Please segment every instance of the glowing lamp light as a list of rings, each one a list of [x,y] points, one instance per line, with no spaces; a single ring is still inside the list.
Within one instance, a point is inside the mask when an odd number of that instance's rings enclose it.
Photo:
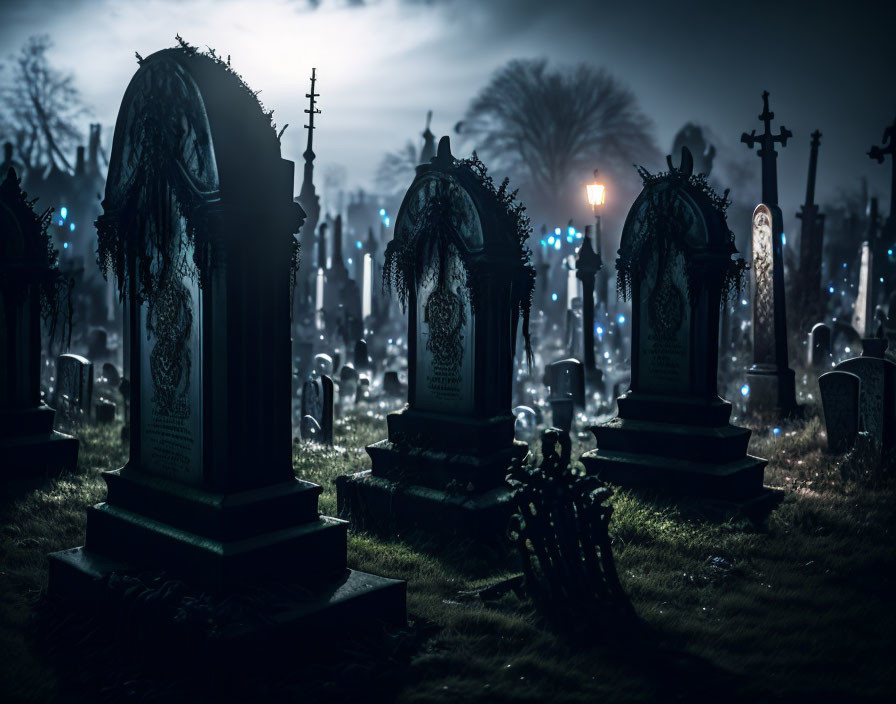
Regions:
[[[620,324],[624,324],[625,322],[625,316],[623,315],[619,315],[617,319],[618,323]]]
[[[390,227],[390,219],[388,216],[384,218],[384,223],[386,228]]]
[[[786,234],[784,233],[781,234],[782,245],[786,246]]]
[[[541,241],[540,239],[540,243],[542,246],[546,246],[547,245],[546,240],[542,239]]]
[[[847,268],[847,263],[845,262],[843,262],[843,268]]]
[[[379,214],[382,218],[383,217],[386,215],[386,212],[384,208],[380,208],[379,210]]]
[[[575,229],[573,226],[569,226],[567,231],[568,237],[573,237],[575,233]]]
[[[555,241],[555,237],[554,236],[550,236],[547,241],[548,241],[548,244],[553,245]]]
[[[597,326],[596,328],[596,332],[598,335],[602,335],[604,331],[602,327],[601,326]]]
[[[605,185],[594,182],[586,185],[586,189],[588,201],[591,206],[594,207],[600,206],[605,204]]]
[[[745,397],[749,396],[750,390],[750,388],[748,384],[744,384],[741,388],[740,390],[741,394]]]
[[[360,250],[363,246],[362,242],[359,239],[355,244],[356,248]]]
[[[554,248],[558,250],[561,248],[561,241],[558,239],[557,239],[554,244]]]
[[[774,429],[773,427],[773,434],[776,436],[780,434],[781,430],[779,427],[775,427]]]
[[[888,249],[887,254],[888,252],[888,256],[893,256],[893,249]]]
[[[832,286],[830,287],[829,288],[829,292],[830,294],[834,294],[835,290],[836,289]]]
[[[64,222],[61,218],[60,220],[59,218],[58,223],[59,226],[63,226]]]
[[[352,265],[353,263],[353,261],[351,257],[350,256],[347,260],[348,265]]]
[[[558,236],[561,234],[561,230],[558,226],[557,228],[555,228],[554,234]]]
[[[60,210],[60,215],[63,220],[67,218],[67,214],[68,214],[67,208],[63,206]]]
[[[63,248],[66,249],[69,247],[69,243],[67,242],[63,242]]]
[[[558,299],[558,294],[556,293],[552,293],[551,298],[552,301],[557,301]]]
[[[76,228],[75,223],[71,222],[69,226],[70,231],[75,231]]]

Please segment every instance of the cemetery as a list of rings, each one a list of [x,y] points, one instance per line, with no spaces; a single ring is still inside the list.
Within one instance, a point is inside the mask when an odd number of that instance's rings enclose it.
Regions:
[[[704,17],[727,77],[659,50],[670,34],[692,31],[686,14],[658,4],[648,20],[623,7],[616,20],[633,42],[613,57],[590,40],[613,36],[596,6],[533,4],[510,24],[511,4],[233,0],[215,14],[196,1],[158,0],[165,17],[122,5],[107,15],[98,0],[50,12],[48,3],[0,12],[0,615],[0,701],[21,702],[705,702],[878,702],[896,697],[894,583],[896,566],[896,105],[880,90],[849,80],[836,100],[819,77],[788,61],[794,45],[829,75],[842,69],[788,10],[768,32],[769,54],[758,57],[730,37],[733,8]],[[825,36],[860,27],[877,38],[841,59],[850,72],[885,82],[885,32],[848,10],[817,22]],[[84,43],[74,48],[60,21],[80,22]],[[561,52],[551,45],[557,27],[577,42]]]

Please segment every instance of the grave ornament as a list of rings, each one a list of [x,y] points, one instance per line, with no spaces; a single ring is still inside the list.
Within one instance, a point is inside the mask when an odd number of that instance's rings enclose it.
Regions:
[[[660,488],[667,491],[738,502],[752,500],[763,494],[763,472],[766,461],[746,454],[750,430],[730,425],[731,404],[719,397],[717,384],[720,301],[737,292],[743,276],[744,262],[731,257],[737,253],[725,216],[728,200],[715,194],[703,175],[693,175],[690,154],[683,148],[681,166],[660,174],[652,175],[641,169],[644,187],[626,217],[616,266],[620,293],[632,302],[632,376],[629,391],[617,399],[619,417],[593,428],[598,446],[581,457],[587,471],[612,483]]]
[[[526,241],[531,231],[524,210],[504,183],[496,187],[479,158],[456,160],[451,154],[447,136],[440,141],[436,158],[421,166],[402,203],[386,253],[384,278],[408,313],[408,406],[388,416],[388,439],[367,447],[373,469],[336,480],[341,515],[349,518],[354,527],[383,532],[425,529],[435,536],[460,533],[479,540],[502,536],[509,514],[508,494],[503,479],[511,459],[525,453],[525,444],[514,442],[514,418],[511,412],[514,347],[520,320],[527,357],[531,358],[528,324],[534,274]]]

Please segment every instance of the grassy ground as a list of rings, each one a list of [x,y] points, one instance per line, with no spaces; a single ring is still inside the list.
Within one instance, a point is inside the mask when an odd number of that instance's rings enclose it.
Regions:
[[[614,553],[622,582],[645,626],[630,637],[605,638],[597,629],[592,644],[572,645],[543,628],[529,605],[511,594],[488,606],[462,598],[461,593],[509,575],[507,564],[465,560],[462,547],[434,554],[362,536],[350,536],[349,563],[354,568],[408,580],[408,612],[419,636],[396,696],[403,702],[514,701],[847,701],[889,699],[894,693],[894,612],[894,484],[870,475],[844,482],[840,469],[841,459],[825,455],[822,426],[815,420],[773,433],[755,433],[750,452],[770,459],[765,482],[785,489],[783,501],[761,528],[740,521],[717,524],[681,519],[675,507],[618,492],[614,499]],[[35,644],[32,618],[46,584],[46,553],[84,543],[85,507],[103,499],[104,487],[99,471],[124,464],[116,427],[81,431],[79,472],[35,487],[7,486],[0,510],[0,701],[54,701],[60,690],[59,673]],[[362,416],[337,427],[335,448],[296,447],[296,474],[324,486],[321,512],[335,513],[335,476],[369,465],[363,446],[385,435],[384,419]],[[577,439],[574,456],[594,445],[583,437]]]

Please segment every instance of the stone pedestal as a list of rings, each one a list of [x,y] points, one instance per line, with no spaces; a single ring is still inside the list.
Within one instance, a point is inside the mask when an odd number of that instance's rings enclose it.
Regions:
[[[504,478],[513,460],[525,457],[527,445],[513,440],[514,420],[511,416],[488,419],[449,419],[435,414],[406,409],[388,416],[389,438],[367,447],[373,469],[337,478],[338,513],[350,521],[352,529],[388,536],[402,536],[419,531],[440,539],[457,538],[495,543],[503,540],[512,507]]]
[[[720,399],[714,403],[660,398],[631,392],[618,398],[619,416],[607,423],[592,428],[599,448],[583,454],[582,459],[587,471],[610,483],[719,500],[737,502],[755,499],[764,493],[763,476],[767,461],[746,454],[751,430],[729,425],[731,405]]]
[[[35,408],[18,411],[0,411],[0,456],[2,460],[0,472],[0,480],[13,477],[38,477],[54,475],[66,470],[72,471],[76,468],[78,452],[78,439],[53,431],[54,410],[44,405]]]
[[[761,416],[769,416],[773,415],[782,417],[793,416],[798,410],[795,389],[795,371],[789,368],[777,368],[773,366],[754,365],[746,373],[746,378],[749,389],[748,406],[751,413]]]

